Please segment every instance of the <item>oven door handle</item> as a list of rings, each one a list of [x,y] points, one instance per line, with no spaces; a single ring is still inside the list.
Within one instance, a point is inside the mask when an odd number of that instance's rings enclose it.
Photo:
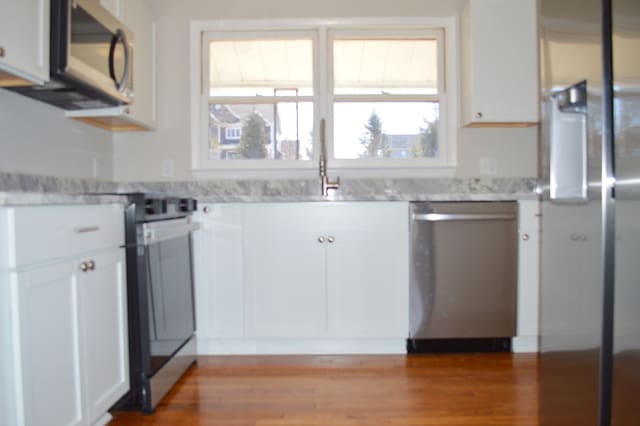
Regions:
[[[145,246],[167,240],[186,236],[190,233],[200,228],[200,223],[195,223],[180,221],[167,221],[166,223],[158,224],[160,223],[143,224],[143,241]]]

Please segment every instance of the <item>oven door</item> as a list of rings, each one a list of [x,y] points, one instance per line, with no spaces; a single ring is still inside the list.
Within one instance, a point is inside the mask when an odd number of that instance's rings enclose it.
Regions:
[[[145,263],[147,282],[147,301],[149,320],[150,375],[152,376],[173,356],[194,333],[195,325],[193,290],[192,249],[191,232],[198,228],[198,224],[191,223],[189,218],[178,219],[146,223],[141,226],[145,249]]]

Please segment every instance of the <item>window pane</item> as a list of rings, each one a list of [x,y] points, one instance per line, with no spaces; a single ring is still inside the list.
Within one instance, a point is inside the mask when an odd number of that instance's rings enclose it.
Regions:
[[[438,80],[437,42],[435,39],[385,40],[335,40],[333,44],[334,74],[334,94],[437,94]]]
[[[338,159],[377,158],[393,159],[438,158],[438,126],[439,106],[438,102],[342,102],[334,104],[334,156]]]
[[[313,95],[312,54],[312,40],[220,40],[210,42],[209,47],[210,58],[209,69],[209,96],[216,96],[289,96],[293,95],[304,96]],[[293,89],[276,92],[275,89]]]
[[[311,102],[296,103],[292,101],[268,104],[209,104],[209,146],[208,155],[210,160],[253,159],[299,160],[307,160],[313,157],[312,147],[313,107]]]

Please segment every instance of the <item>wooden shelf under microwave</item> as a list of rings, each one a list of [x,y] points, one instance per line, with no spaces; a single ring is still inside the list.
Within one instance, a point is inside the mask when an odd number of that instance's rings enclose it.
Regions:
[[[129,113],[129,107],[125,106],[116,106],[118,107],[94,109],[66,111],[65,116],[105,130],[114,131],[143,131],[154,130],[150,126],[135,119]]]

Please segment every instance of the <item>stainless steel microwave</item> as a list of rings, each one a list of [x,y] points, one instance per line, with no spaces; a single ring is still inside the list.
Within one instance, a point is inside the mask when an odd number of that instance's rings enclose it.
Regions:
[[[50,43],[50,81],[43,85],[24,88],[15,88],[15,91],[67,110],[99,108],[130,104],[133,99],[133,71],[134,35],[96,0],[51,0]]]

